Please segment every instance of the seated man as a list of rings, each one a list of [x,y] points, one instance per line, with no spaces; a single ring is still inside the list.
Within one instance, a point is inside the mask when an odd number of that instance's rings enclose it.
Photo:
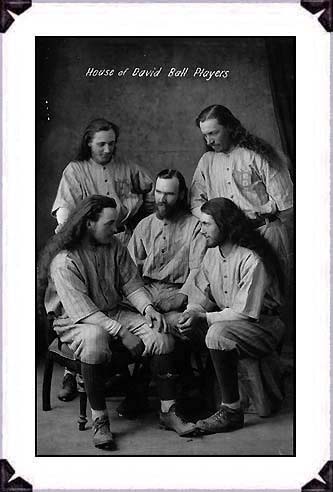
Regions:
[[[181,173],[174,169],[165,169],[157,175],[154,194],[156,212],[142,220],[135,229],[128,245],[129,251],[136,264],[144,280],[146,289],[152,297],[153,304],[159,311],[164,313],[169,327],[176,336],[178,332],[176,326],[179,317],[187,302],[187,296],[179,292],[183,285],[189,281],[199,267],[206,251],[206,241],[200,233],[200,223],[198,219],[189,213],[187,198],[187,189],[185,180]],[[134,417],[147,407],[146,391],[144,378],[147,386],[147,378],[142,377],[140,382],[132,383],[132,390],[118,408],[118,413],[123,416]],[[190,363],[190,348],[178,343],[176,352],[180,370],[184,373],[191,374]]]
[[[174,169],[165,169],[157,175],[154,192],[156,212],[141,220],[135,229],[128,245],[128,249],[144,280],[146,289],[152,297],[154,305],[162,312],[167,313],[178,310],[186,306],[187,296],[179,292],[185,282],[189,281],[199,267],[206,251],[206,242],[200,233],[200,223],[198,219],[190,214],[187,199],[187,189],[185,180],[181,173]],[[172,316],[167,316],[168,322],[172,324]]]
[[[153,182],[146,171],[135,163],[126,160],[118,156],[116,150],[119,133],[119,129],[117,125],[103,118],[91,120],[84,131],[76,158],[67,165],[63,173],[52,209],[52,215],[56,216],[58,224],[57,231],[65,223],[70,213],[81,200],[88,196],[95,194],[112,196],[117,203],[118,215],[117,213],[118,231],[117,238],[126,246],[131,235],[133,229],[140,219],[153,211]],[[65,369],[63,387],[58,396],[61,401],[68,401],[74,398],[77,392],[75,373]]]
[[[237,365],[239,357],[248,357],[259,358],[275,350],[281,339],[284,331],[284,326],[278,315],[283,285],[283,274],[276,253],[264,237],[253,226],[248,218],[231,200],[224,198],[215,198],[205,203],[201,208],[201,223],[202,233],[206,238],[208,249],[201,268],[191,285],[186,287],[190,302],[178,324],[180,330],[190,335],[195,326],[207,326],[206,343],[209,350],[222,396],[221,408],[213,415],[197,422],[197,428],[204,433],[227,432],[244,426],[244,415],[240,405]]]
[[[177,415],[175,408],[175,374],[171,352],[174,346],[173,336],[169,334],[164,318],[153,307],[135,267],[127,251],[113,235],[117,218],[116,202],[113,198],[97,195],[93,195],[81,201],[58,233],[52,238],[44,250],[39,267],[39,300],[45,290],[49,273],[56,287],[56,296],[46,300],[47,313],[53,313],[55,317],[53,326],[61,341],[67,343],[81,363],[82,374],[88,399],[92,409],[93,429],[93,442],[96,447],[111,450],[114,446],[114,438],[110,430],[105,398],[105,365],[111,360],[110,339],[118,337],[133,356],[146,355],[152,356],[152,368],[161,401],[160,423],[165,427],[176,431],[182,437],[193,432],[194,424],[186,422]],[[128,300],[142,315],[121,307],[122,295],[126,296]]]

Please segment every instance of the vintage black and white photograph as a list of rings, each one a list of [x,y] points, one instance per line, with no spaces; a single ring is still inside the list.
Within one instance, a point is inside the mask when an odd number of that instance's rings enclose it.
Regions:
[[[295,283],[294,208],[296,179],[295,124],[295,90],[296,64],[295,37],[67,37],[37,36],[35,42],[36,86],[36,390],[36,456],[295,456]]]

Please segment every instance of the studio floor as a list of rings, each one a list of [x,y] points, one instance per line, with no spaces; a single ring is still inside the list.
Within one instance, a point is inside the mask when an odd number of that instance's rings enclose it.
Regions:
[[[91,421],[89,405],[87,410],[88,422],[85,431],[78,431],[77,420],[79,413],[79,398],[69,402],[58,401],[57,394],[61,386],[63,368],[55,364],[52,383],[51,401],[52,411],[42,412],[41,391],[43,371],[43,363],[39,364],[37,371],[37,383],[36,456],[99,456],[164,455],[203,456],[207,455],[224,456],[292,456],[295,452],[293,441],[294,424],[293,413],[293,385],[292,352],[286,348],[282,355],[282,361],[285,371],[284,384],[286,396],[280,411],[273,416],[262,418],[252,413],[245,415],[245,428],[229,433],[186,438],[180,437],[174,432],[160,429],[158,421],[158,400],[152,396],[149,400],[151,410],[136,420],[129,420],[119,417],[116,409],[123,397],[112,397],[107,399],[107,405],[111,422],[111,428],[116,438],[117,450],[111,451],[97,450],[92,443]]]

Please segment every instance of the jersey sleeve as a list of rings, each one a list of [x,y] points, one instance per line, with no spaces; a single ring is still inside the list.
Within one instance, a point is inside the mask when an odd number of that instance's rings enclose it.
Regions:
[[[77,266],[74,261],[67,257],[65,257],[60,261],[54,260],[51,265],[50,273],[60,300],[65,311],[74,324],[79,322],[88,316],[99,311],[99,309],[92,300],[89,295],[89,289]]]
[[[59,208],[63,208],[71,210],[76,206],[79,201],[83,199],[83,192],[82,188],[75,165],[72,161],[67,166],[63,172],[59,185],[57,192],[56,198],[53,205],[52,210],[52,215],[55,215]]]
[[[120,286],[122,291],[125,296],[128,296],[139,288],[144,287],[144,284],[138,272],[138,270],[134,262],[129,253],[128,249],[118,242],[116,263],[118,267],[118,273],[120,282]]]
[[[137,266],[142,265],[147,256],[147,253],[144,244],[142,236],[143,232],[140,222],[133,232],[127,247],[131,257]]]
[[[204,167],[205,159],[204,161],[205,156],[202,156],[195,171],[192,179],[192,183],[190,189],[190,207],[192,211],[195,209],[199,209],[208,199],[206,183],[204,172]]]
[[[263,303],[264,297],[268,284],[268,277],[264,266],[261,260],[258,258],[249,257],[240,268],[240,280],[239,280],[237,292],[230,307],[235,312],[249,317],[255,319],[259,319]]]
[[[201,226],[199,221],[198,221],[193,231],[190,247],[189,260],[189,266],[190,270],[199,269],[202,264],[205,254],[207,250],[207,243],[205,237],[201,233]]]
[[[139,195],[142,195],[143,201],[144,214],[147,215],[151,214],[154,210],[155,203],[154,200],[154,185],[153,181],[148,172],[139,166],[135,166],[131,172],[131,182],[132,192]]]
[[[270,164],[263,158],[256,153],[255,158],[256,166],[265,185],[267,193],[274,202],[279,212],[280,211],[287,210],[293,206],[293,185],[288,168],[282,158],[279,158],[275,165]]]
[[[188,296],[188,308],[192,305],[196,306],[200,306],[204,311],[210,311],[217,307],[211,294],[210,283],[203,264],[201,268],[196,270],[193,274],[183,286],[180,292]]]

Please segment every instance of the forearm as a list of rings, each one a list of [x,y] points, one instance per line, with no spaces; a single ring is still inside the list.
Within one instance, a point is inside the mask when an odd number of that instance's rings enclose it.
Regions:
[[[144,314],[145,310],[148,305],[152,305],[152,301],[147,292],[143,287],[141,287],[130,294],[126,296],[129,302],[142,314]]]
[[[249,317],[245,315],[236,312],[232,309],[230,308],[226,308],[221,311],[213,312],[206,313],[206,317],[208,325],[209,326],[210,326],[214,323],[216,323],[222,321],[238,321],[245,320],[249,319]]]
[[[114,337],[118,335],[120,336],[124,330],[121,324],[114,319],[110,318],[100,311],[92,314],[81,320],[81,322],[94,325],[100,326],[112,336]]]

